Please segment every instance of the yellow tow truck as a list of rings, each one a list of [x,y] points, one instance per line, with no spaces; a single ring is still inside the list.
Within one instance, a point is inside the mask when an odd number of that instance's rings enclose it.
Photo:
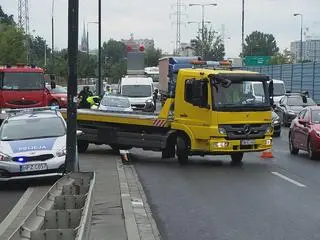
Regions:
[[[214,63],[212,67],[202,67],[209,64],[202,61],[188,60],[188,58],[181,58],[182,61],[192,64],[193,68],[183,68],[171,71],[168,76],[170,81],[170,74],[175,74],[174,90],[169,93],[159,114],[112,112],[104,112],[97,110],[91,110],[79,109],[77,117],[78,127],[84,134],[78,138],[78,148],[80,152],[86,151],[90,143],[99,144],[108,144],[114,149],[129,149],[133,147],[162,152],[162,158],[172,158],[177,157],[180,164],[186,164],[190,155],[230,155],[233,163],[241,163],[245,152],[257,152],[271,149],[273,131],[270,98],[273,92],[272,87],[268,87],[269,77],[258,73],[252,72],[218,68]],[[259,82],[263,84],[264,97],[257,99],[252,95],[252,82]],[[66,117],[66,111],[62,110],[64,117]]]

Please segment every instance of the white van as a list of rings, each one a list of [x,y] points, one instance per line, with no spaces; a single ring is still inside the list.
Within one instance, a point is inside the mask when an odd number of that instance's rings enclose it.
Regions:
[[[279,80],[273,79],[274,93],[274,102],[275,104],[279,102],[282,97],[286,94],[286,90],[284,82],[281,80]],[[252,83],[251,84],[250,91],[257,100],[262,99],[263,96],[265,96],[264,91],[262,87],[262,83],[254,82]]]
[[[154,112],[155,108],[154,99],[154,89],[153,82],[152,78],[148,77],[148,78],[145,77],[127,76],[120,80],[119,87],[119,93],[123,96],[124,96],[128,97],[133,110],[141,110],[149,112]]]

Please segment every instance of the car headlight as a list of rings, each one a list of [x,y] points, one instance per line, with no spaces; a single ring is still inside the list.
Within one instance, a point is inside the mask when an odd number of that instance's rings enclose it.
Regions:
[[[62,101],[66,101],[67,99],[63,97],[61,97],[60,100]]]
[[[273,132],[273,128],[274,127],[270,126],[266,129],[266,133],[272,133]]]
[[[59,157],[65,156],[67,154],[66,149],[67,148],[64,148],[60,149],[60,150],[56,152],[56,155]]]
[[[146,99],[146,103],[153,103],[153,100],[152,99],[148,99],[147,101]]]
[[[295,115],[296,113],[294,111],[290,110],[288,110],[288,114]]]
[[[219,134],[224,135],[226,135],[226,129],[225,129],[221,127],[219,127],[218,130]]]
[[[316,134],[319,138],[320,136],[320,131],[315,131]]]
[[[8,161],[12,158],[11,157],[4,153],[0,152],[0,161]]]

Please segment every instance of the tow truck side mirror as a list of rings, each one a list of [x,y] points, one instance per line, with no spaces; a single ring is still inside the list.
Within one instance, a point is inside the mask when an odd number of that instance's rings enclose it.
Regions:
[[[274,95],[274,91],[273,80],[272,80],[269,82],[268,89],[270,99],[270,103],[272,107],[274,104],[274,98],[273,100]]]

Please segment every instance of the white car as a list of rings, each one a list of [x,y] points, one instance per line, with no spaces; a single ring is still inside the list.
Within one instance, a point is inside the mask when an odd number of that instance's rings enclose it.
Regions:
[[[105,94],[101,101],[98,109],[102,111],[111,111],[128,112],[132,112],[133,110],[130,103],[129,99],[125,97],[121,96],[106,94]]]
[[[0,129],[0,181],[48,177],[54,177],[63,175],[66,157],[66,123],[60,112],[53,110],[45,110],[40,110],[24,111],[13,113],[9,112],[8,116],[2,123]]]

